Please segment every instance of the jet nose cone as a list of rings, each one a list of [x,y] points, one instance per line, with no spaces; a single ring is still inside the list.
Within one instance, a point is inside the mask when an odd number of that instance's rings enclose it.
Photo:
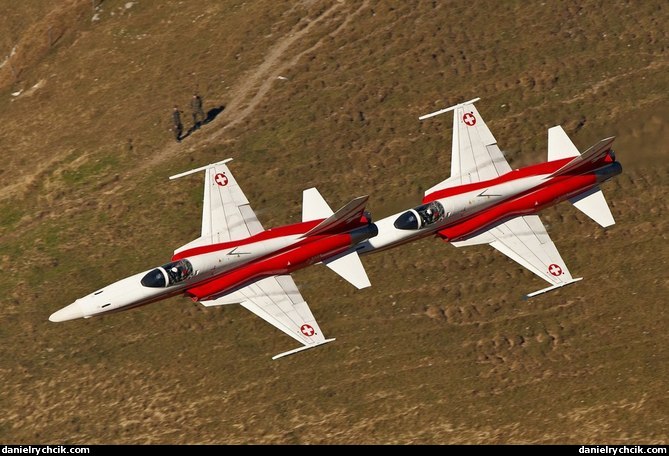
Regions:
[[[48,319],[52,322],[61,322],[75,319],[84,317],[84,313],[78,301],[75,302],[53,313]]]

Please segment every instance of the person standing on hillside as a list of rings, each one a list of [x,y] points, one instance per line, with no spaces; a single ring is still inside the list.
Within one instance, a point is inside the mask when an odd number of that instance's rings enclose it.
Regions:
[[[173,127],[172,129],[175,135],[176,142],[181,142],[181,138],[183,131],[183,125],[181,119],[181,112],[175,104],[173,110],[172,117]]]
[[[196,92],[191,99],[191,105],[193,121],[193,129],[197,131],[203,123],[205,119],[205,115],[203,109],[203,103],[201,98]]]

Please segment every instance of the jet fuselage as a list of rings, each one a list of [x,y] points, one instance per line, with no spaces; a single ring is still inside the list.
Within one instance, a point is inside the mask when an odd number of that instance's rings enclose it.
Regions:
[[[76,301],[51,315],[50,320],[56,322],[64,321],[132,308],[184,293],[197,301],[220,295],[265,277],[289,273],[293,271],[324,260],[347,250],[352,246],[376,234],[376,227],[363,221],[353,224],[343,232],[330,234],[304,235],[323,220],[315,220],[267,230],[242,240],[187,249],[174,255],[171,262],[115,282]]]
[[[545,208],[583,193],[622,172],[621,166],[611,153],[605,158],[576,173],[559,175],[552,175],[571,160],[565,159],[534,165],[515,170],[490,180],[444,188],[426,195],[421,205],[409,210],[397,213],[375,222],[380,234],[361,243],[355,248],[360,255],[386,249],[436,233],[446,241],[457,241],[486,230],[498,223],[522,215],[534,214]]]

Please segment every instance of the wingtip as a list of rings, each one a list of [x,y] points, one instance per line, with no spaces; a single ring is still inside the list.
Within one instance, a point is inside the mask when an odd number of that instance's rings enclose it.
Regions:
[[[283,357],[298,353],[302,351],[310,349],[332,342],[336,340],[336,338],[332,338],[330,339],[326,339],[322,341],[315,344],[309,345],[305,345],[301,347],[278,354],[272,357],[272,360],[276,360]]]
[[[563,287],[574,283],[583,280],[582,276],[577,278],[572,278],[572,280],[553,285],[537,291],[524,295],[523,301],[534,297]]]
[[[461,106],[474,103],[480,100],[480,97],[479,97],[460,103],[454,105],[434,112],[424,115],[419,117],[419,120],[424,120],[447,112],[452,111]]]
[[[201,171],[208,169],[215,166],[225,164],[233,160],[234,159],[230,157],[221,161],[213,163],[197,168],[177,174],[169,177],[169,180],[173,180],[182,177]]]

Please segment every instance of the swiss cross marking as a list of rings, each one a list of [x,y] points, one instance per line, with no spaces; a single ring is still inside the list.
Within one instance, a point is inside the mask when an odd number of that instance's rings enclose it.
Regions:
[[[463,116],[463,122],[469,126],[473,126],[476,124],[476,120],[475,116],[471,113],[465,113]]]
[[[559,276],[563,273],[562,269],[559,265],[555,264],[550,264],[552,265],[549,265],[548,271],[551,275],[555,276]]]
[[[216,174],[214,179],[216,183],[220,186],[226,186],[228,183],[228,179],[225,173],[219,173],[217,174]]]
[[[315,333],[315,331],[312,326],[311,326],[307,324],[303,324],[300,329],[301,332],[306,336],[313,336]]]

